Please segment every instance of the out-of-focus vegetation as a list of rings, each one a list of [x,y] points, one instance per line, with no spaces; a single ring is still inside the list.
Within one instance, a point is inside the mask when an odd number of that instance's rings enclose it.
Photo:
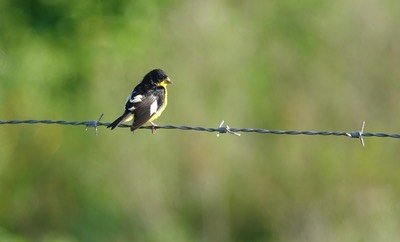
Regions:
[[[157,123],[214,127],[224,118],[231,127],[307,130],[357,130],[362,120],[367,120],[367,132],[400,132],[400,106],[400,2],[391,0],[319,1],[312,0],[232,1],[215,0],[193,1],[164,0],[151,1],[1,0],[0,8],[0,119],[39,119],[94,120],[104,112],[103,121],[111,121],[121,114],[125,97],[151,68],[163,68],[175,82],[169,89],[169,106]],[[2,125],[0,131],[0,241],[342,241],[397,241],[400,237],[400,178],[399,141],[391,139],[366,138],[366,147],[362,148],[358,141],[341,137],[278,136],[257,134],[227,135],[217,138],[215,134],[173,130],[160,130],[153,136],[149,130],[140,130],[133,135],[126,129],[107,130],[101,127],[97,136],[81,127],[36,125]]]

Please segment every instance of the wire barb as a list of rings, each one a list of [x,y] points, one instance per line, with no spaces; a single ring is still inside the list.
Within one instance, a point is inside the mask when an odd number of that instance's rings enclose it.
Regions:
[[[218,131],[217,136],[218,138],[220,134],[228,133],[238,136],[242,135],[236,132],[231,131],[229,126],[228,125],[224,126],[223,127],[224,121],[223,119],[222,121],[218,127]]]
[[[86,123],[86,127],[85,131],[86,131],[90,128],[94,128],[95,130],[96,137],[98,134],[98,128],[100,121],[102,118],[104,114],[102,113],[98,119],[97,121],[87,121]]]
[[[361,130],[359,131],[352,132],[348,133],[346,133],[347,136],[353,138],[359,138],[361,143],[363,147],[365,147],[365,143],[363,138],[365,125],[365,121],[363,121],[361,126]]]

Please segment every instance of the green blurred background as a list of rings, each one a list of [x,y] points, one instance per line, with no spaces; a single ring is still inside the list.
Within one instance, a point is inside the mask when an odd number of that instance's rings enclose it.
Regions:
[[[400,107],[400,2],[393,0],[347,0],[327,1],[305,0],[232,1],[222,0],[183,1],[176,0],[140,1],[16,0],[0,0],[0,119],[51,119],[77,121],[95,120],[104,112],[103,122],[111,122],[121,113],[126,96],[148,71],[154,68],[163,68],[175,82],[169,88],[169,106],[156,124],[216,127],[223,119],[232,127],[301,130],[355,131],[365,119],[367,132],[399,133]],[[108,130],[101,126],[97,135],[81,126],[39,125],[2,125],[0,131],[0,241],[238,241],[395,241],[400,239],[400,178],[399,142],[393,139],[365,138],[366,147],[362,148],[358,140],[341,137],[267,135],[246,133],[240,137],[193,131],[160,130],[153,136],[149,130],[139,130],[133,135],[126,129]]]

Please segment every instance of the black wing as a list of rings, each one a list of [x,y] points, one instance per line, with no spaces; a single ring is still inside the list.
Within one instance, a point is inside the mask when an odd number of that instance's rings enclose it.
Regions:
[[[142,100],[143,101],[135,103],[135,108],[133,111],[134,117],[134,121],[131,127],[132,131],[140,127],[146,123],[163,104],[164,103],[165,93],[164,88],[157,88],[157,89],[149,91]],[[152,104],[154,109],[155,107],[156,109],[157,110],[152,110]]]

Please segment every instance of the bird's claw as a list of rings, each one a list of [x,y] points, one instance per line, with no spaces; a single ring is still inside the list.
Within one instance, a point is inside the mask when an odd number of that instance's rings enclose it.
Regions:
[[[151,127],[152,133],[153,135],[156,131],[157,127],[157,125],[152,122],[149,123],[151,123]]]
[[[151,126],[152,134],[154,134],[156,132],[157,126],[153,125]]]

